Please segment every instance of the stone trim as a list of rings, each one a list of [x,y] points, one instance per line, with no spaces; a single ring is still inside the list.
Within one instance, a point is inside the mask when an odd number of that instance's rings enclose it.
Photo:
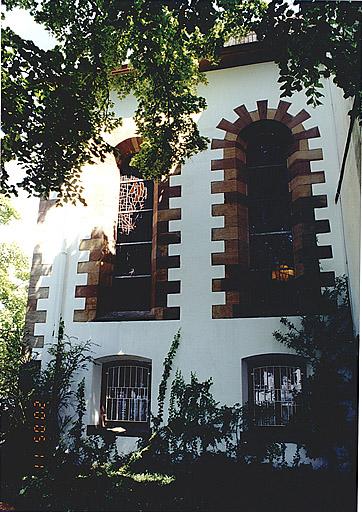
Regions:
[[[44,335],[39,336],[35,335],[35,325],[39,323],[43,324],[46,322],[47,310],[38,310],[38,299],[47,299],[49,295],[49,286],[40,286],[40,282],[43,276],[49,276],[52,271],[52,265],[47,265],[43,263],[43,257],[40,245],[38,245],[34,248],[30,275],[24,332],[24,341],[32,348],[42,348],[44,345]],[[46,217],[47,212],[55,205],[56,200],[49,200],[41,199],[39,204],[38,217],[38,224],[43,223]]]
[[[95,320],[97,315],[97,306],[99,306],[99,300],[103,287],[107,285],[107,275],[111,276],[113,268],[109,257],[111,253],[108,243],[108,239],[101,228],[93,228],[90,239],[84,239],[80,241],[79,248],[80,251],[89,250],[89,259],[85,262],[78,262],[77,267],[77,274],[87,273],[87,285],[77,285],[75,288],[75,297],[85,299],[85,306],[84,310],[75,310],[73,316],[74,322],[82,322]]]
[[[170,178],[155,183],[154,192],[154,205],[152,247],[152,287],[151,310],[147,315],[147,319],[164,320],[180,318],[180,307],[167,307],[167,298],[169,294],[180,293],[181,284],[178,280],[170,281],[168,275],[168,268],[180,268],[180,256],[169,255],[169,245],[181,243],[181,233],[177,231],[170,231],[170,221],[181,219],[181,208],[170,208],[170,197],[181,197],[181,186],[170,186]],[[82,322],[93,321],[102,316],[100,297],[110,289],[112,285],[114,246],[115,240],[109,241],[101,228],[94,228],[89,239],[81,240],[79,250],[90,250],[88,262],[78,262],[77,273],[87,273],[87,285],[76,286],[75,296],[85,298],[85,308],[75,310],[73,318],[74,322]],[[139,150],[141,142],[140,138],[134,137],[117,144],[116,164],[121,165],[122,158]],[[126,312],[117,319],[127,320],[144,319],[141,315],[135,316],[130,313],[128,318]],[[177,168],[173,175],[181,174],[181,169]]]
[[[180,307],[167,307],[167,300],[168,294],[176,293],[180,293],[181,285],[179,280],[169,280],[168,273],[168,268],[180,268],[180,255],[169,255],[169,246],[172,244],[179,244],[181,241],[181,231],[170,232],[170,220],[181,220],[181,208],[170,208],[170,197],[181,197],[181,186],[171,186],[169,177],[167,180],[161,181],[157,184],[157,191],[155,195],[152,264],[152,312],[156,320],[180,319]],[[175,173],[180,174],[181,170],[180,167]]]
[[[212,253],[211,258],[212,265],[225,265],[225,278],[212,280],[212,290],[216,292],[225,291],[225,304],[213,305],[212,318],[230,318],[243,316],[243,303],[247,303],[248,286],[252,286],[252,277],[249,271],[249,248],[246,161],[246,144],[242,137],[242,130],[251,124],[263,119],[275,120],[283,124],[290,130],[295,140],[288,158],[288,169],[290,173],[289,187],[292,203],[293,245],[295,258],[296,276],[295,280],[302,284],[301,289],[309,289],[313,287],[330,286],[334,281],[334,272],[319,272],[319,259],[332,257],[332,246],[317,246],[316,234],[330,232],[329,220],[315,220],[314,209],[326,207],[328,203],[325,195],[312,195],[312,185],[325,182],[324,171],[311,172],[310,162],[323,160],[322,149],[309,149],[308,139],[320,136],[318,127],[304,129],[303,122],[310,118],[310,114],[303,109],[294,116],[288,113],[291,103],[281,100],[276,109],[268,108],[268,100],[259,100],[257,104],[257,109],[250,112],[242,105],[233,109],[238,116],[234,123],[223,118],[216,127],[225,132],[224,139],[212,139],[211,149],[223,149],[223,158],[211,161],[211,171],[223,170],[223,180],[211,182],[211,194],[224,194],[224,204],[212,204],[212,216],[224,216],[224,228],[212,228],[211,239],[225,242],[225,250],[221,253]]]
[[[117,165],[120,168],[122,164],[122,160],[126,157],[132,154],[139,152],[141,143],[141,137],[132,137],[127,139],[116,145],[114,152]]]

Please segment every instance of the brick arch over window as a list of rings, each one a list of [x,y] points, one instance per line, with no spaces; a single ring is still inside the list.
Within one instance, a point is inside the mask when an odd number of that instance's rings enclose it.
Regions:
[[[152,286],[151,309],[146,315],[132,315],[132,311],[118,318],[120,320],[164,320],[180,318],[180,307],[167,307],[167,294],[180,293],[180,281],[168,279],[168,268],[178,268],[180,264],[180,256],[169,254],[169,245],[181,243],[181,232],[170,230],[170,221],[181,219],[181,208],[170,208],[170,197],[181,197],[181,186],[170,186],[170,178],[166,178],[155,183],[153,211],[152,246]],[[78,263],[78,273],[87,273],[87,285],[76,286],[75,295],[86,299],[84,310],[74,310],[74,321],[79,322],[101,320],[105,317],[100,298],[105,295],[112,285],[112,280],[114,261],[114,255],[110,248],[115,243],[109,243],[106,236],[100,228],[94,228],[89,239],[82,240],[80,244],[80,250],[90,250],[89,261]],[[140,150],[141,141],[140,137],[133,137],[120,142],[115,149],[115,156],[118,167],[121,168],[122,160],[128,156]],[[178,168],[173,174],[180,174],[182,169]],[[117,320],[115,316],[112,320]]]
[[[131,137],[121,142],[116,146],[114,151],[117,165],[120,169],[122,164],[122,160],[126,157],[132,154],[138,153],[140,151],[141,139],[140,137]]]
[[[251,293],[256,285],[255,277],[249,268],[249,239],[246,152],[248,146],[242,136],[243,129],[255,122],[263,120],[272,120],[280,122],[290,130],[293,141],[287,160],[289,189],[291,196],[291,214],[295,268],[295,291],[298,295],[298,309],[290,314],[297,314],[306,310],[311,303],[311,297],[315,297],[314,306],[319,307],[320,287],[334,285],[334,272],[320,272],[318,260],[332,257],[332,246],[317,246],[316,234],[330,232],[329,220],[315,220],[314,208],[322,208],[327,206],[327,195],[312,195],[312,185],[325,182],[324,171],[312,172],[310,162],[323,160],[322,149],[309,149],[308,139],[320,137],[318,128],[305,129],[302,123],[311,117],[304,109],[294,116],[288,113],[291,103],[281,100],[276,109],[268,108],[268,100],[257,101],[257,109],[249,113],[244,104],[234,109],[238,117],[233,123],[223,118],[217,127],[225,132],[224,139],[212,139],[212,149],[223,149],[223,158],[211,161],[211,170],[223,170],[223,180],[212,182],[212,194],[224,193],[224,204],[212,204],[212,216],[224,216],[224,228],[212,228],[212,240],[225,242],[225,252],[212,254],[212,265],[223,265],[225,269],[225,278],[213,279],[212,288],[215,292],[225,292],[225,304],[213,305],[212,318],[230,318],[250,316],[278,316],[288,311],[274,311],[259,313],[257,307],[251,304]]]

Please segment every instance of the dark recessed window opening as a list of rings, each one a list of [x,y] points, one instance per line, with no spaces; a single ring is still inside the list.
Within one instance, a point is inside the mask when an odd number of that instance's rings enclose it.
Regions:
[[[152,275],[151,264],[153,208],[153,194],[154,188],[152,180],[145,180],[140,177],[138,170],[130,166],[131,155],[122,162],[117,229],[116,254],[114,268],[112,291],[114,299],[113,310],[118,311],[149,311],[151,306],[151,279]]]
[[[246,143],[246,155],[249,239],[249,271],[252,282],[248,299],[251,312],[265,315],[286,313],[297,308],[297,298],[294,285],[295,269],[291,215],[291,199],[288,186],[289,174],[287,166],[287,160],[293,140],[290,130],[280,123],[272,120],[265,120],[254,123],[242,131],[241,137]]]
[[[290,206],[290,194],[288,188],[288,180],[287,157],[291,141],[289,132],[284,126],[272,121],[257,122],[246,134],[247,146],[249,221],[250,269],[254,271],[262,271],[268,274],[270,279],[285,281],[294,277],[294,264]]]

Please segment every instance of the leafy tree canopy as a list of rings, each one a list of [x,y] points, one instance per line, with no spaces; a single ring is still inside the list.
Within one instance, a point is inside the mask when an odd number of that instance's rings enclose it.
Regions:
[[[80,172],[82,165],[104,157],[112,148],[102,139],[102,133],[113,129],[122,122],[113,112],[110,91],[115,91],[122,98],[132,92],[138,101],[135,119],[142,142],[142,149],[132,160],[145,177],[157,178],[197,152],[206,148],[207,139],[200,134],[192,116],[206,108],[206,100],[197,94],[197,85],[206,80],[199,70],[199,61],[203,58],[215,63],[220,49],[231,36],[241,37],[252,31],[272,49],[280,68],[283,96],[305,87],[311,104],[318,104],[322,95],[321,79],[332,75],[347,97],[359,96],[360,80],[359,16],[362,8],[359,2],[326,1],[322,2],[296,1],[292,9],[287,1],[275,0],[268,4],[261,0],[42,0],[4,0],[5,8],[24,7],[58,39],[55,49],[45,51],[6,28],[3,33],[3,93],[5,97],[3,119],[3,164],[16,157],[26,173],[20,186],[30,193],[45,195],[51,190],[57,191],[64,200],[76,201],[81,195]],[[7,194],[16,192],[3,166],[1,181],[2,188]],[[114,73],[126,60],[128,65],[128,73]]]
[[[21,407],[16,406],[20,403],[21,395],[18,383],[19,370],[21,366],[28,358],[29,354],[23,338],[27,293],[27,286],[29,278],[28,268],[29,264],[27,257],[15,243],[8,243],[2,242],[0,246],[0,411],[21,411]],[[8,199],[0,194],[0,224],[8,224],[11,220],[20,218]],[[18,414],[13,413],[14,421],[18,420]]]
[[[326,456],[330,464],[338,465],[338,458],[345,457],[348,464],[354,463],[356,450],[357,379],[358,342],[354,334],[346,278],[338,277],[334,288],[328,289],[323,294],[326,310],[324,315],[307,314],[301,317],[300,322],[294,323],[285,317],[281,319],[284,329],[274,332],[275,339],[290,348],[310,365],[312,372],[305,381],[306,399],[299,420],[304,422],[306,427],[305,446],[310,457]]]

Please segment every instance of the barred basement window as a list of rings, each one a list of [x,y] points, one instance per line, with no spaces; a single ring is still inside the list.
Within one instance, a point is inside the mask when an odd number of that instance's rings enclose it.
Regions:
[[[296,415],[302,390],[302,371],[300,366],[262,366],[258,367],[254,367],[251,372],[251,399],[255,426],[285,426],[289,424],[292,418]]]
[[[151,261],[152,239],[153,203],[154,186],[152,180],[145,180],[140,177],[137,169],[130,166],[131,155],[122,161],[120,187],[115,266],[113,277],[113,295],[115,299],[114,310],[119,311],[149,311],[151,307],[151,286],[152,278]]]
[[[126,434],[130,434],[134,433],[135,427],[140,432],[147,429],[149,425],[150,411],[150,398],[151,370],[150,363],[128,360],[122,363],[116,362],[106,364],[103,368],[102,391],[102,400],[101,407],[103,418],[103,425],[107,427],[115,427],[119,426],[124,428]]]

